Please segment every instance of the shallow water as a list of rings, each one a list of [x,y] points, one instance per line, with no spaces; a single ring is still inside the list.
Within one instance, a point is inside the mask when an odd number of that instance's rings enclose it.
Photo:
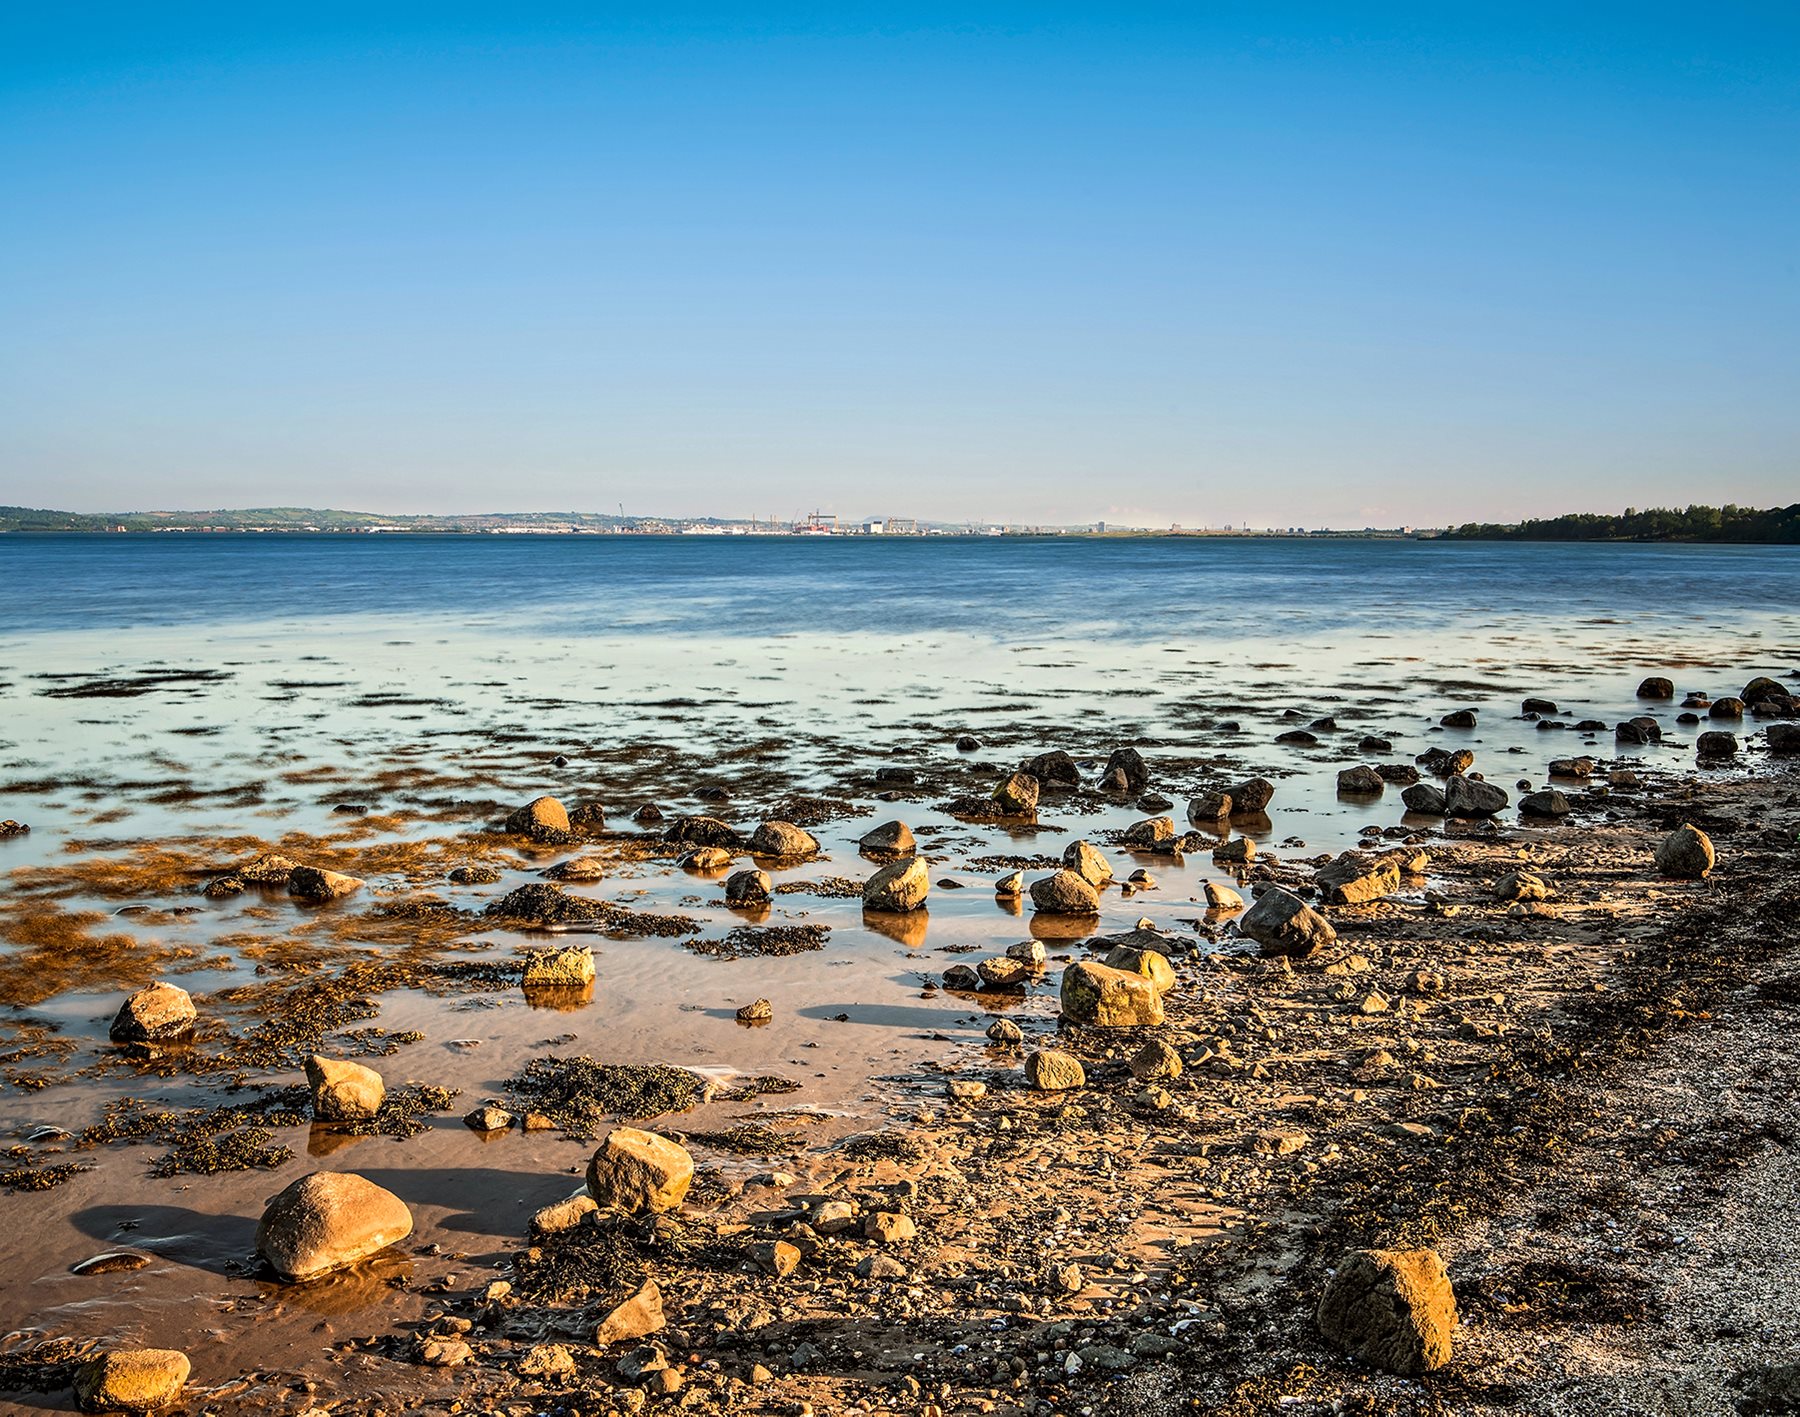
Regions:
[[[940,884],[921,919],[865,919],[856,899],[780,893],[766,922],[829,925],[826,948],[781,959],[715,960],[669,938],[599,939],[594,999],[567,1013],[534,1008],[518,991],[381,994],[376,1025],[425,1035],[375,1064],[388,1076],[463,1088],[458,1108],[411,1141],[277,1134],[297,1155],[276,1171],[148,1180],[152,1146],[81,1153],[95,1168],[56,1191],[2,1196],[0,1326],[145,1337],[182,1346],[214,1327],[220,1362],[301,1361],[313,1306],[395,1303],[391,1288],[352,1277],[302,1296],[263,1287],[238,1268],[263,1197],[317,1165],[355,1165],[415,1205],[419,1242],[489,1254],[517,1240],[530,1209],[567,1192],[588,1148],[550,1134],[479,1139],[457,1119],[535,1055],[563,1052],[792,1079],[799,1090],[667,1122],[696,1128],[793,1109],[794,1158],[928,1090],[928,1065],[977,1044],[992,1009],[1052,1028],[1056,971],[1025,997],[972,999],[933,988],[945,965],[1038,933],[1072,957],[1080,935],[1152,922],[1200,945],[1200,882],[1222,877],[1207,855],[1138,859],[1108,848],[1119,877],[1141,863],[1159,883],[1128,898],[1109,890],[1098,923],[1038,922],[995,899],[996,856],[1058,855],[1070,839],[1124,828],[1144,811],[1093,796],[1046,800],[1036,830],[957,822],[933,805],[994,783],[977,769],[1064,747],[1094,773],[1114,746],[1140,745],[1178,821],[1190,793],[1260,772],[1279,783],[1259,844],[1291,856],[1333,851],[1402,820],[1398,792],[1344,802],[1333,785],[1365,732],[1392,737],[1396,762],[1439,744],[1471,747],[1493,781],[1542,785],[1547,759],[1582,751],[1683,768],[1694,760],[1672,704],[1638,705],[1632,688],[1651,671],[1717,695],[1800,666],[1800,557],[1792,549],[1196,540],[218,537],[0,538],[0,567],[19,594],[0,615],[0,812],[33,828],[0,844],[7,926],[5,1039],[17,1046],[33,1024],[55,1029],[56,1052],[8,1059],[0,1131],[13,1144],[45,1123],[79,1129],[119,1094],[184,1106],[217,1100],[218,1082],[135,1071],[106,1046],[106,1024],[130,987],[166,973],[231,1029],[249,1027],[255,1011],[220,995],[304,958],[321,967],[398,948],[343,932],[375,902],[429,894],[474,909],[576,851],[528,851],[487,831],[510,806],[542,792],[603,803],[619,829],[640,804],[720,814],[746,829],[799,795],[840,804],[820,826],[823,860],[771,870],[778,884],[868,875],[854,841],[874,823],[899,816],[914,827]],[[304,841],[367,878],[357,898],[319,912],[271,895],[204,900],[197,885],[257,847]],[[722,903],[722,881],[614,852],[607,878],[571,891],[697,919],[708,942],[746,920]],[[1660,748],[1615,750],[1610,733],[1545,732],[1517,715],[1526,693],[1556,699],[1567,722],[1654,712],[1669,732]],[[157,1251],[158,1265],[134,1274],[76,1279],[67,1265],[126,1241]],[[53,911],[96,913],[69,949],[31,955],[19,932]],[[453,887],[442,876],[463,850],[504,864],[499,886]],[[504,958],[542,938],[473,928],[454,951]],[[1339,724],[1315,749],[1276,745],[1275,734],[1329,713]],[[922,783],[881,802],[880,766],[915,768]],[[768,1027],[740,1027],[732,1009],[760,995],[776,1005]],[[1465,705],[1481,710],[1476,731],[1439,729],[1439,716]],[[197,1276],[217,1295],[213,1320],[186,1311]],[[700,1150],[702,1159],[736,1175],[768,1161]],[[708,784],[731,792],[723,807],[694,796]]]

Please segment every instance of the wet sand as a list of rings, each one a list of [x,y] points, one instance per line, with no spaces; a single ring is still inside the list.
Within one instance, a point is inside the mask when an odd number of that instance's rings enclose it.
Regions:
[[[1277,1356],[1320,1366],[1302,1323],[1326,1247],[1376,1229],[1364,1210],[1332,1212],[1346,1168],[1406,1190],[1466,1165],[1442,1117],[1513,1105],[1520,1039],[1555,1034],[1600,984],[1632,980],[1638,940],[1661,940],[1685,912],[1749,898],[1792,871],[1792,770],[1751,738],[1737,763],[1698,770],[1672,704],[1637,705],[1630,688],[1651,667],[1719,693],[1784,664],[1751,638],[1714,637],[1703,665],[1666,643],[1620,645],[1569,670],[1548,642],[1515,661],[1459,662],[1357,644],[1235,668],[1159,651],[1012,647],[1003,665],[956,641],[890,647],[772,642],[705,663],[635,646],[446,656],[425,645],[342,647],[296,665],[288,649],[246,644],[240,657],[114,662],[72,636],[55,663],[10,664],[3,814],[33,828],[0,844],[6,1163],[0,1316],[15,1356],[44,1339],[181,1346],[194,1360],[193,1410],[395,1410],[460,1396],[524,1410],[623,1411],[642,1388],[589,1346],[596,1302],[495,1307],[473,1297],[514,1270],[531,1212],[573,1189],[593,1142],[551,1131],[480,1136],[460,1120],[541,1057],[693,1068],[729,1097],[647,1123],[688,1137],[701,1169],[681,1245],[644,1241],[668,1299],[689,1401],[843,1409],[862,1399],[963,1408],[1157,1406],[1163,1363],[1213,1410],[1276,1410],[1285,1395],[1325,1404],[1359,1388],[1340,1372],[1283,1389]],[[1199,898],[1205,881],[1298,880],[1368,828],[1425,847],[1431,868],[1380,904],[1332,910],[1345,950],[1272,975]],[[1192,1061],[1167,1110],[1142,1107],[1116,1040],[1057,1030],[1059,968],[1143,918],[1166,935],[1181,975],[1167,1034]],[[1373,799],[1340,799],[1336,771],[1359,762],[1407,763],[1436,746],[1469,748],[1491,781],[1543,786],[1548,759],[1582,751],[1642,775],[1639,789],[1581,791],[1570,823],[1460,826],[1404,814],[1393,785]],[[409,1203],[416,1232],[397,1254],[313,1286],[275,1284],[251,1253],[263,1199],[320,1166],[357,1169]],[[478,914],[507,891],[581,856],[603,867],[568,893],[683,922],[682,934],[613,929],[591,936],[599,975],[592,998],[537,1008],[516,984],[522,951],[548,942]],[[1268,814],[1235,823],[1261,852],[1250,869],[1125,849],[1117,835],[1152,808],[1094,787],[1109,751],[1139,747],[1179,827],[1188,796],[1262,774],[1277,784]],[[918,1220],[903,1281],[858,1279],[869,1246],[834,1239],[777,1286],[748,1257],[790,1195],[876,1187]],[[820,858],[766,863],[778,890],[765,914],[725,906],[722,871],[695,873],[637,809],[653,802],[665,813],[796,821],[821,838]],[[298,1064],[311,1051],[360,1056],[389,1080],[458,1091],[409,1137],[353,1136],[305,1123]],[[991,882],[1016,865],[1032,880],[1080,836],[1156,887],[1105,891],[1099,918],[1051,919],[996,899]],[[911,824],[936,883],[922,918],[866,916],[853,889],[877,867],[854,843],[878,821]],[[192,1049],[143,1060],[108,1045],[106,1026],[127,991],[160,977],[192,991],[203,1018]],[[944,807],[1054,747],[1082,763],[1082,786],[1047,794],[1033,823],[968,822]],[[1670,812],[1730,817],[1757,846],[1720,834],[1720,872],[1698,888],[1657,885],[1647,869],[1651,824]],[[356,896],[318,908],[255,887],[221,901],[205,884],[268,849],[365,880]],[[991,1049],[984,1030],[1003,1014],[1034,1043],[1060,1035],[1091,1061],[1090,1084],[1071,1104],[1020,1090],[1017,1054]],[[946,992],[943,971],[1031,937],[1046,941],[1049,970],[1019,994]],[[554,848],[497,829],[508,811],[539,792],[604,804],[606,826]],[[1521,919],[1481,899],[1502,864],[1527,860],[1558,876],[1558,897]],[[775,957],[716,957],[742,926],[826,926],[823,947]],[[417,1331],[444,1317],[476,1320],[482,1342],[455,1368],[422,1367]],[[515,1370],[537,1335],[576,1342],[579,1381],[535,1386]],[[18,1358],[19,1402],[68,1406],[58,1370]],[[1609,725],[1647,707],[1667,724],[1662,745],[1621,748]],[[1558,722],[1603,721],[1606,732],[1546,731],[1518,713],[1525,693],[1558,699]],[[125,1245],[153,1258],[132,1272],[74,1276],[72,1264]],[[276,1109],[226,1130],[227,1148],[195,1148],[220,1107]],[[1462,1411],[1493,1396],[1439,1382],[1404,1400]],[[949,1106],[945,1070],[990,1081],[991,1105]],[[121,1098],[176,1117],[116,1140]],[[1066,1255],[1084,1270],[1079,1291],[1048,1288],[1045,1260]],[[593,695],[613,650],[628,664],[633,693]],[[1408,965],[1444,974],[1445,991],[1408,995]],[[772,1001],[771,1022],[747,1028],[732,1015],[757,997]],[[492,865],[498,882],[457,886],[449,870]],[[1478,707],[1478,729],[1442,729],[1443,713]],[[1394,1076],[1360,1077],[1368,1052],[1391,1054]],[[1328,716],[1314,747],[1274,741]],[[745,1183],[772,1168],[795,1179],[774,1191]],[[1432,1140],[1383,1129],[1416,1118]],[[1376,990],[1390,1009],[1353,1013]]]

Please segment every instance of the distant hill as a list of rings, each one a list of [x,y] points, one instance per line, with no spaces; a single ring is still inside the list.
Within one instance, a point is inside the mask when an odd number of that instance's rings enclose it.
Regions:
[[[1754,543],[1759,544],[1800,544],[1800,502],[1786,507],[1760,510],[1728,504],[1721,507],[1693,504],[1684,509],[1627,510],[1621,514],[1570,514],[1548,519],[1534,519],[1512,524],[1469,523],[1446,531],[1440,539]]]
[[[239,531],[319,531],[342,532],[390,529],[417,532],[452,532],[534,527],[609,529],[624,524],[618,516],[571,512],[499,513],[460,516],[390,515],[354,511],[289,507],[88,514],[0,505],[0,532],[153,532],[179,529]]]

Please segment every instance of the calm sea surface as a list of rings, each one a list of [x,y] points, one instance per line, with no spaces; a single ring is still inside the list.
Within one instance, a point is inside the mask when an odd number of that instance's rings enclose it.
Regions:
[[[1226,539],[800,538],[518,536],[167,536],[44,536],[0,538],[0,560],[14,585],[43,592],[9,597],[0,622],[6,631],[246,624],[343,617],[560,635],[601,635],[649,631],[706,636],[830,632],[965,631],[1000,639],[1287,637],[1368,629],[1458,630],[1475,623],[1616,615],[1639,627],[1767,617],[1800,606],[1800,548]]]

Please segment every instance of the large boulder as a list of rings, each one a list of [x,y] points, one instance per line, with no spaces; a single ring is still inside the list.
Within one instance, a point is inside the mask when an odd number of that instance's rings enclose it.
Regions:
[[[1675,690],[1674,684],[1669,678],[1660,676],[1650,676],[1641,681],[1636,692],[1637,698],[1653,700],[1673,700]]]
[[[1717,863],[1715,850],[1707,834],[1690,824],[1685,824],[1664,838],[1655,852],[1655,865],[1661,874],[1672,879],[1695,880],[1705,878]]]
[[[1431,1249],[1408,1250],[1363,1250],[1346,1253],[1327,1283],[1316,1314],[1320,1332],[1330,1343],[1373,1367],[1404,1376],[1418,1376],[1444,1366],[1450,1360],[1457,1313],[1455,1298],[1442,1259]]]
[[[1164,1016],[1161,994],[1152,980],[1144,975],[1100,964],[1083,961],[1067,966],[1062,975],[1060,998],[1062,1016],[1071,1022],[1106,1027],[1128,1027],[1162,1024]]]
[[[370,1120],[377,1115],[385,1099],[385,1086],[381,1075],[373,1069],[358,1063],[315,1055],[306,1059],[304,1067],[310,1091],[313,1116],[317,1121],[338,1122]]]
[[[877,870],[866,882],[863,889],[863,907],[868,910],[903,913],[925,908],[930,886],[930,872],[924,857],[913,856],[891,862]]]
[[[1045,1049],[1027,1053],[1024,1063],[1024,1072],[1030,1086],[1037,1091],[1064,1091],[1085,1085],[1085,1072],[1078,1058],[1071,1054],[1058,1050]]]
[[[760,824],[752,834],[749,841],[749,850],[756,855],[777,858],[799,858],[817,854],[821,845],[813,835],[790,822],[773,820]]]
[[[1080,876],[1096,888],[1103,887],[1113,880],[1114,873],[1104,854],[1086,840],[1075,840],[1066,847],[1062,857],[1063,865]]]
[[[1790,723],[1771,723],[1765,731],[1767,746],[1772,753],[1800,753],[1800,724]]]
[[[1792,699],[1790,691],[1779,682],[1767,676],[1758,676],[1747,683],[1738,696],[1746,706],[1753,707],[1766,703],[1771,703],[1784,709]]]
[[[587,1172],[587,1189],[597,1204],[634,1214],[670,1211],[681,1205],[693,1177],[693,1159],[684,1147],[660,1135],[628,1127],[619,1127],[610,1132],[591,1157]]]
[[[130,1349],[114,1351],[84,1362],[75,1373],[73,1385],[78,1405],[86,1412],[153,1412],[178,1402],[191,1372],[189,1357],[175,1349]]]
[[[1708,710],[1708,716],[1713,719],[1734,721],[1742,719],[1744,715],[1745,705],[1743,701],[1734,697],[1724,697],[1712,702]]]
[[[289,894],[297,899],[312,903],[324,903],[344,898],[361,888],[364,883],[361,879],[337,872],[310,866],[297,866],[291,871],[287,882]]]
[[[1291,893],[1278,887],[1271,887],[1263,892],[1237,922],[1240,933],[1258,943],[1264,956],[1306,957],[1316,949],[1335,942],[1336,933],[1330,922]]]
[[[135,992],[124,1001],[110,1025],[109,1036],[113,1041],[123,1043],[163,1043],[181,1040],[190,1034],[197,1019],[197,1011],[188,992],[169,983],[159,981]]]
[[[1316,873],[1315,880],[1327,904],[1346,905],[1364,904],[1391,894],[1399,889],[1401,873],[1399,860],[1392,856],[1374,856],[1356,851],[1346,851]]]
[[[1035,814],[1039,798],[1039,779],[1028,772],[1016,772],[999,785],[992,795],[992,799],[1004,815],[1014,817],[1029,817]]]
[[[511,813],[505,821],[505,830],[539,840],[555,842],[567,837],[571,831],[571,823],[564,805],[553,796],[541,796],[528,802]]]
[[[862,836],[858,842],[859,851],[874,856],[890,856],[911,855],[916,849],[916,840],[910,828],[903,822],[897,820],[878,825]]]
[[[1506,808],[1510,800],[1505,790],[1489,782],[1459,774],[1453,774],[1446,781],[1444,792],[1445,798],[1445,815],[1454,818],[1483,818],[1495,816]]]
[[[1034,910],[1047,914],[1070,915],[1097,915],[1101,909],[1098,891],[1084,876],[1074,870],[1063,869],[1031,883],[1030,894]]]
[[[407,1237],[413,1231],[412,1215],[400,1198],[356,1173],[315,1172],[290,1184],[268,1203],[257,1230],[255,1248],[283,1279],[294,1282],[305,1281],[358,1262]]]
[[[1716,759],[1733,757],[1739,752],[1739,743],[1737,738],[1732,732],[1721,730],[1715,730],[1699,733],[1696,742],[1697,756]]]

